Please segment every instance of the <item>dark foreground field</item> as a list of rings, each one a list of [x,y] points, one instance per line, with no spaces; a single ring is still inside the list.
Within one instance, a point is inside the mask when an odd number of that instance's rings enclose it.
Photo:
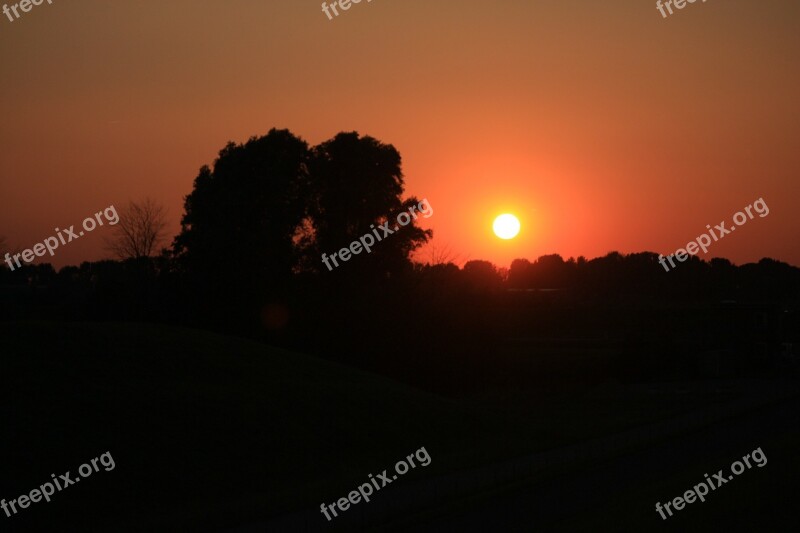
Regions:
[[[527,398],[518,395],[456,401],[413,389],[391,380],[304,355],[270,348],[258,343],[193,330],[140,324],[99,324],[7,323],[0,325],[2,342],[0,499],[12,500],[69,470],[74,476],[80,464],[109,451],[117,465],[110,473],[103,470],[56,494],[51,503],[36,503],[9,518],[0,513],[1,531],[323,531],[327,530],[460,531],[598,530],[639,531],[665,527],[684,531],[712,531],[715,524],[741,525],[756,517],[781,529],[791,516],[790,495],[796,493],[800,439],[796,381],[789,378],[636,384],[605,383],[584,391]],[[663,523],[654,509],[655,500],[666,501],[759,446],[770,461],[765,467],[748,470],[706,501]],[[432,459],[430,466],[414,469],[368,504],[361,503],[329,524],[319,511],[319,504],[338,500],[377,473],[424,446]]]

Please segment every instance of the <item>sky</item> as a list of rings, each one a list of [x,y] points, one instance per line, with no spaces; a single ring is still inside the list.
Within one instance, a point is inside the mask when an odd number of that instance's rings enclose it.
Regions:
[[[105,208],[150,196],[167,206],[170,238],[178,232],[184,197],[202,165],[210,164],[228,141],[243,142],[274,127],[287,128],[313,145],[344,131],[356,131],[394,145],[402,154],[407,194],[428,199],[435,212],[422,226],[435,230],[433,244],[417,254],[423,261],[443,252],[458,263],[481,258],[505,267],[518,257],[532,259],[545,254],[593,258],[613,251],[671,253],[761,197],[771,210],[714,244],[702,258],[726,257],[739,264],[770,257],[800,266],[800,100],[800,4],[794,0],[713,0],[691,4],[664,19],[651,0],[591,2],[584,0],[383,0],[363,1],[329,21],[317,0],[178,0],[167,2],[52,0],[12,21],[0,14],[0,233],[12,248],[25,249]],[[109,231],[105,226],[58,249],[51,262],[58,266],[109,257],[103,242]],[[508,211],[522,221],[520,236],[507,242],[492,236],[492,218]]]

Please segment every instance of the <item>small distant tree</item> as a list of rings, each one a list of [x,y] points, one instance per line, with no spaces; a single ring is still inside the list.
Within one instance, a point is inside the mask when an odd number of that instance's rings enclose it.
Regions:
[[[473,260],[466,262],[462,270],[463,277],[471,288],[482,291],[492,291],[500,288],[503,278],[501,274],[493,264],[487,261],[481,260]]]
[[[518,289],[523,288],[527,289],[532,288],[533,282],[531,273],[532,265],[529,260],[522,258],[512,261],[507,278],[509,287]]]
[[[166,213],[164,206],[149,198],[136,202],[132,201],[119,213],[119,221],[114,227],[114,234],[106,240],[107,248],[120,259],[135,259],[152,256],[156,254],[160,245],[165,241]]]

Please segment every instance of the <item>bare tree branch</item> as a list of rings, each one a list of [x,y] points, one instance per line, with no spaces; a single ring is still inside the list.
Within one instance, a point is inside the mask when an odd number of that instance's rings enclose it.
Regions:
[[[458,256],[453,253],[449,246],[445,245],[437,248],[434,242],[429,245],[429,258],[428,264],[432,266],[443,265],[450,263],[454,263],[458,260]]]
[[[105,241],[108,249],[121,259],[126,259],[148,257],[157,253],[159,245],[165,240],[166,216],[166,209],[149,197],[139,202],[132,201],[121,211],[118,224],[116,224],[113,236]]]

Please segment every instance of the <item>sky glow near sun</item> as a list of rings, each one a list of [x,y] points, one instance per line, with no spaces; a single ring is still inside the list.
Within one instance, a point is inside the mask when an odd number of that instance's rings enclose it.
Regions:
[[[505,268],[516,258],[534,259],[545,254],[593,258],[613,251],[670,253],[754,199],[764,197],[773,212],[760,223],[716,244],[713,254],[741,264],[768,256],[800,265],[800,229],[798,176],[800,160],[794,139],[800,138],[800,68],[800,49],[794,21],[800,16],[800,2],[708,3],[681,19],[663,20],[654,5],[632,2],[506,2],[490,8],[477,0],[463,0],[455,13],[450,4],[416,1],[373,3],[331,21],[314,5],[301,2],[247,3],[247,13],[212,0],[160,4],[157,16],[144,3],[89,0],[34,10],[13,23],[4,18],[0,39],[0,74],[5,105],[0,137],[0,232],[12,249],[25,249],[60,227],[78,222],[99,205],[124,205],[129,199],[156,198],[167,207],[170,239],[179,231],[184,201],[201,166],[211,164],[228,141],[240,143],[275,128],[287,128],[313,145],[344,131],[356,131],[396,146],[402,157],[406,196],[428,197],[437,213],[419,225],[434,231],[432,246],[450,249],[456,263],[483,259]],[[52,259],[56,267],[107,258],[101,237],[79,240]],[[514,239],[500,240],[492,230],[493,220],[501,213],[514,213],[523,229]],[[390,28],[414,29],[415,39],[399,43]],[[414,254],[419,261],[430,260],[430,245]],[[679,54],[653,54],[652,42]],[[691,97],[677,96],[682,88],[691,88]],[[708,75],[708,64],[721,68]]]

